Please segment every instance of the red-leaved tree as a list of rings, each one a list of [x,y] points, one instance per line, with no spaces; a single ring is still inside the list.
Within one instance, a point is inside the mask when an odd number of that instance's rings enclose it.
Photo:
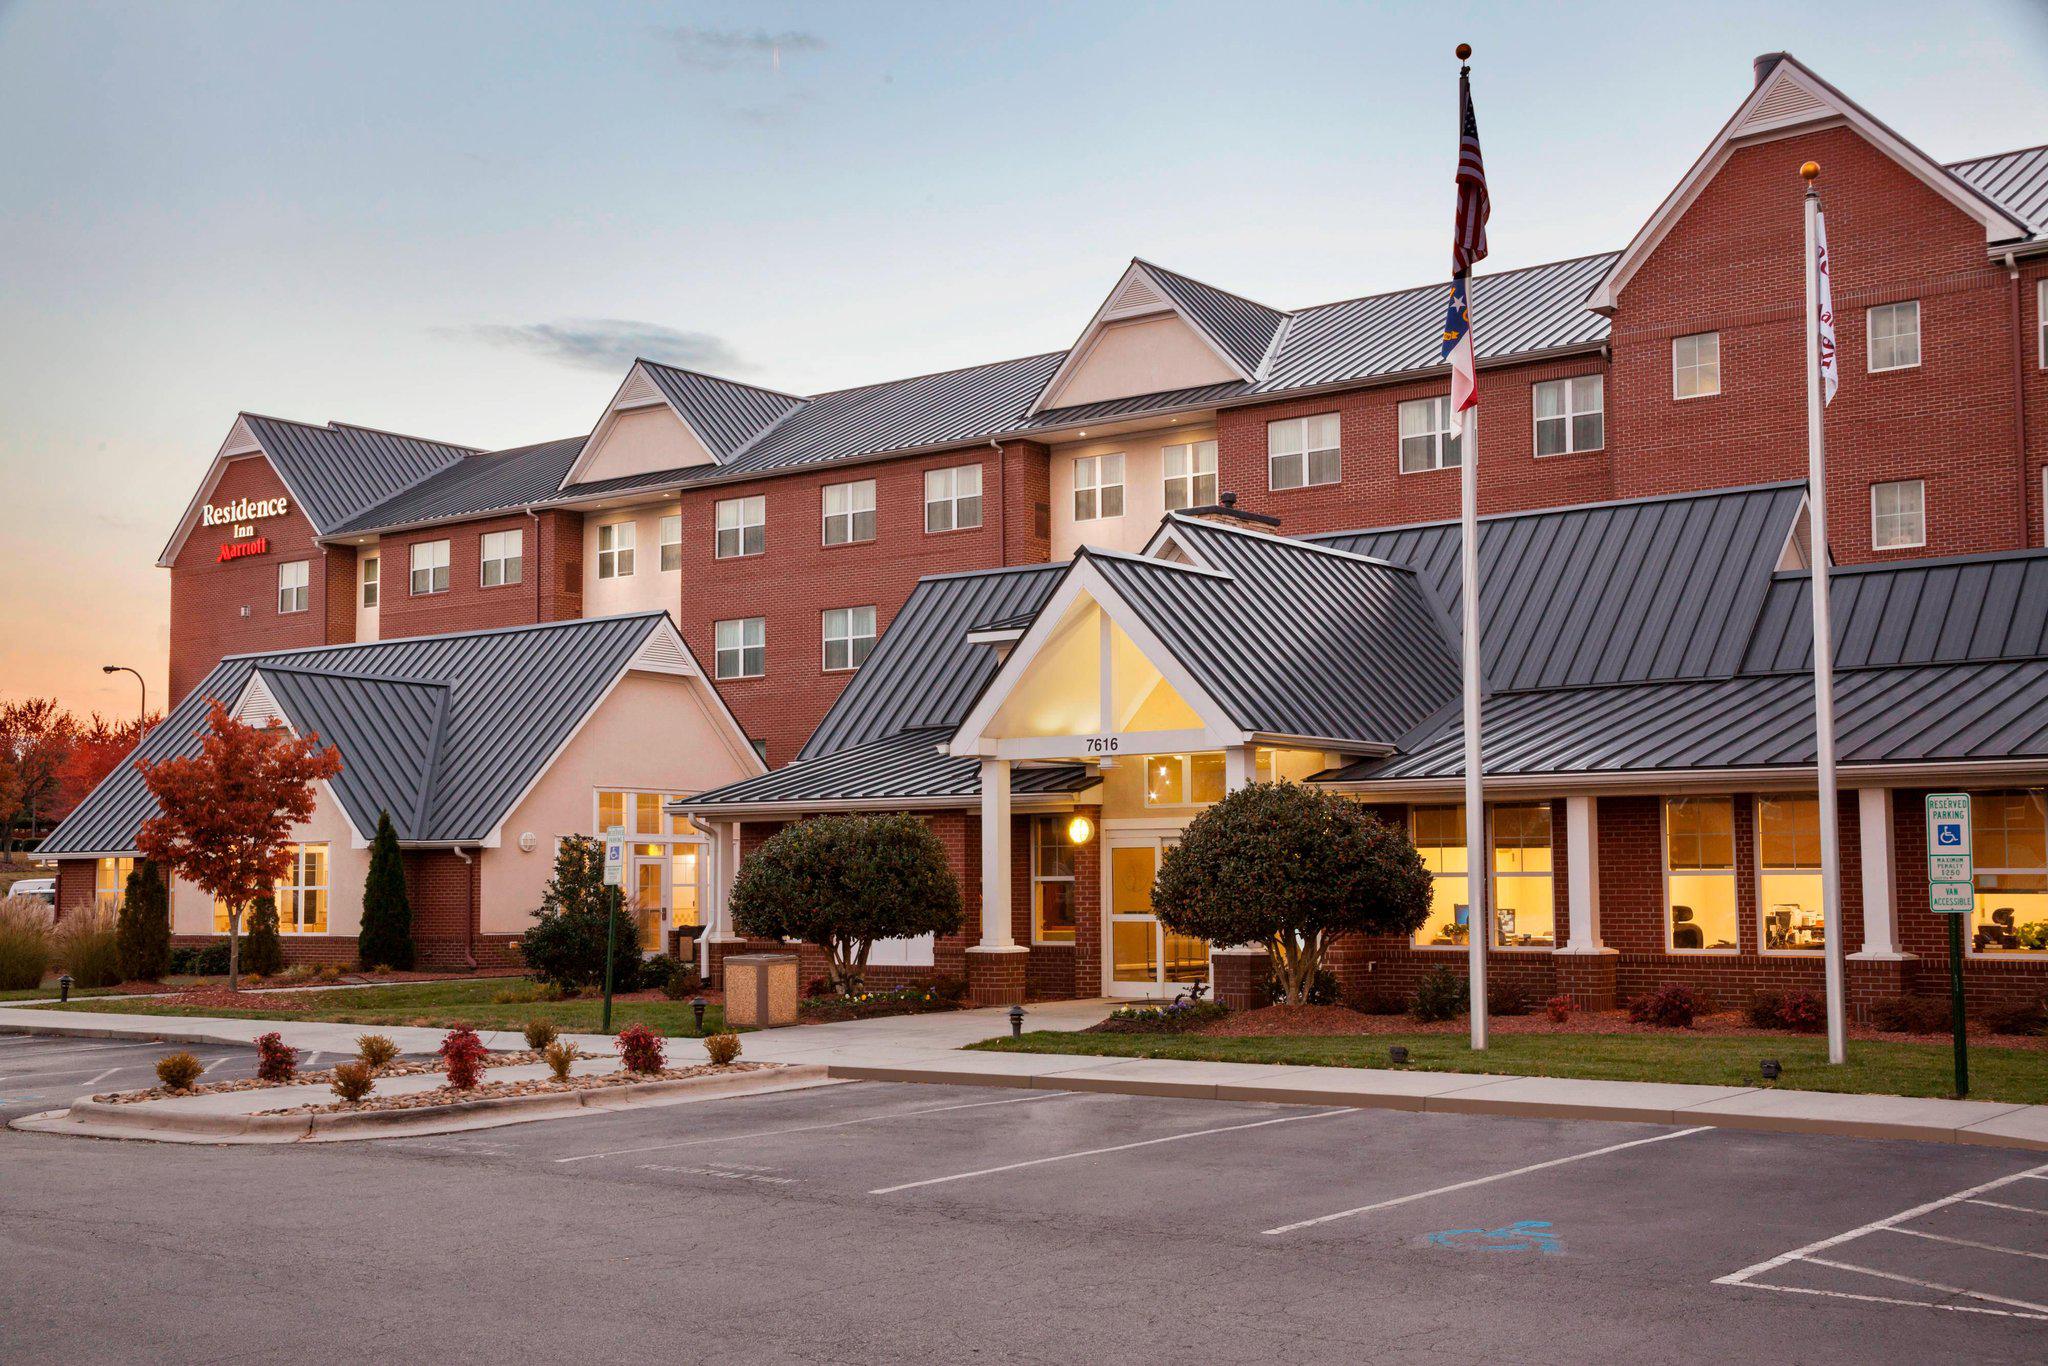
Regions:
[[[322,746],[316,732],[297,737],[280,727],[259,729],[232,718],[217,700],[211,700],[199,754],[136,764],[160,811],[143,822],[137,840],[138,851],[169,874],[184,878],[227,905],[230,925],[229,990],[238,990],[240,928],[244,909],[286,877],[291,869],[290,837],[294,827],[311,818],[315,804],[315,781],[332,778],[342,770],[339,754],[332,746]]]
[[[60,808],[67,814],[130,754],[147,734],[162,718],[161,713],[152,713],[144,718],[122,721],[110,720],[95,712],[73,729],[69,751],[58,768]]]

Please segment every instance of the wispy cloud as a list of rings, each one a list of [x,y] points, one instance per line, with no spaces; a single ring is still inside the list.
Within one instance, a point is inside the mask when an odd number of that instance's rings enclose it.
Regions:
[[[713,334],[683,331],[648,322],[620,319],[575,319],[556,322],[521,324],[481,324],[442,330],[446,334],[526,352],[567,365],[607,371],[620,371],[642,356],[680,366],[722,373],[742,372],[749,368],[727,341]]]
[[[772,70],[779,71],[784,55],[824,51],[828,45],[822,37],[809,31],[794,30],[772,33],[762,30],[723,30],[692,26],[683,26],[660,30],[674,46],[679,57],[686,65],[709,71],[722,71],[764,60]]]

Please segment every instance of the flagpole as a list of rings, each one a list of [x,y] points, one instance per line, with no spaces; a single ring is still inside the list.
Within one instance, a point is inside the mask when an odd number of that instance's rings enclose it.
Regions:
[[[1466,861],[1468,882],[1468,953],[1470,1046],[1477,1051],[1488,1048],[1487,973],[1486,951],[1490,938],[1490,860],[1486,844],[1481,757],[1481,716],[1477,526],[1478,409],[1475,405],[1465,413],[1461,467],[1461,526],[1463,741]]]
[[[1818,810],[1821,846],[1826,1006],[1829,1063],[1846,1062],[1845,944],[1840,908],[1839,814],[1832,679],[1832,640],[1829,605],[1827,515],[1823,421],[1824,403],[1820,327],[1819,165],[1809,160],[1799,171],[1806,184],[1804,199],[1806,308],[1805,312],[1813,653],[1817,732]]]

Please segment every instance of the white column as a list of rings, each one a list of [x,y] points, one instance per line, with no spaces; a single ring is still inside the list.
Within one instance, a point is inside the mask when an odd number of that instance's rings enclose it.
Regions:
[[[1896,869],[1892,790],[1866,787],[1858,790],[1863,926],[1863,945],[1852,957],[1864,960],[1897,960],[1913,956],[1899,951],[1897,930]]]
[[[980,761],[981,803],[981,950],[1015,948],[1011,917],[1012,859],[1010,761],[985,757]]]
[[[1597,798],[1589,795],[1566,797],[1566,845],[1569,940],[1559,952],[1574,954],[1600,954],[1617,952],[1603,945],[1600,928]]]
[[[1249,745],[1227,746],[1223,751],[1225,766],[1225,793],[1235,792],[1255,781],[1256,776],[1254,747]]]

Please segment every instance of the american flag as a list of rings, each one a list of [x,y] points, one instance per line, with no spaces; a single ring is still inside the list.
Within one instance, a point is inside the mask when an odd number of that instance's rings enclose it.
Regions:
[[[1468,68],[1460,68],[1460,153],[1456,181],[1458,192],[1454,229],[1453,276],[1467,275],[1472,266],[1487,255],[1486,224],[1491,213],[1475,113],[1471,97]]]

